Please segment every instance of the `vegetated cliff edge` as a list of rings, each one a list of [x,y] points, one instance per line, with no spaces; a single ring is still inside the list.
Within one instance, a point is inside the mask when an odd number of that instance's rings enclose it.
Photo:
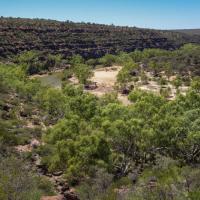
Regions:
[[[200,37],[195,36],[195,37],[185,33],[181,33],[170,31],[164,31],[138,28],[134,27],[123,27],[111,25],[106,25],[86,23],[76,23],[68,21],[62,22],[52,20],[36,19],[8,18],[0,17],[0,57],[5,57],[17,54],[27,50],[38,50],[56,54],[61,54],[67,57],[75,54],[79,54],[87,58],[93,57],[94,58],[100,57],[107,53],[111,53],[113,54],[122,51],[130,52],[136,49],[153,48],[170,49],[174,49],[181,46],[182,44],[190,42],[196,43],[200,43]]]

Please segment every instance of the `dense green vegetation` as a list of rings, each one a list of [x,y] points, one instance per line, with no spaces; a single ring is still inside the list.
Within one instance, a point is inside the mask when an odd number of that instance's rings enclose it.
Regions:
[[[181,86],[189,86],[192,79],[199,76],[200,72],[199,70],[200,68],[200,49],[199,45],[188,44],[183,46],[179,49],[174,51],[169,51],[158,49],[146,49],[143,51],[136,51],[128,53],[121,52],[117,55],[106,55],[100,59],[95,60],[96,65],[110,66],[115,65],[122,65],[123,67],[119,73],[117,79],[119,88],[127,88],[131,89],[135,86],[137,86],[136,82],[140,81],[144,84],[148,84],[149,81],[155,81],[159,83],[159,85],[166,85],[169,83],[175,86],[177,89]],[[170,81],[170,77],[176,78]],[[150,72],[150,75],[147,73]]]
[[[94,60],[85,60],[79,56],[74,56],[68,61],[71,65],[64,73],[65,78],[61,90],[42,86],[40,82],[27,76],[27,69],[34,66],[38,66],[42,69],[50,61],[65,62],[57,56],[52,57],[48,55],[49,60],[44,59],[41,63],[37,53],[29,52],[17,57],[17,64],[0,64],[0,154],[3,160],[0,166],[0,199],[22,200],[27,199],[27,193],[29,199],[39,199],[42,194],[53,194],[51,187],[46,181],[41,185],[36,183],[42,183],[34,173],[24,169],[25,163],[19,163],[16,159],[29,161],[30,155],[19,156],[15,154],[14,146],[26,144],[32,138],[38,138],[45,143],[34,151],[40,155],[42,160],[42,165],[49,173],[63,171],[69,184],[75,187],[80,199],[112,200],[117,199],[139,200],[150,199],[154,200],[165,199],[182,200],[186,199],[195,200],[200,199],[200,108],[200,99],[199,68],[200,60],[199,56],[200,46],[186,45],[179,50],[173,51],[168,51],[156,49],[137,51],[130,53],[121,53],[117,56],[107,55],[100,59]],[[115,94],[107,94],[100,98],[84,91],[82,85],[87,83],[92,74],[91,66],[99,65],[110,66],[114,64],[120,64],[124,66],[118,76],[118,82],[123,87],[131,81],[137,82],[135,72],[140,77],[145,76],[144,72],[149,71],[155,76],[165,70],[166,76],[179,75],[178,80],[184,81],[188,75],[191,86],[186,95],[178,94],[175,100],[169,101],[162,96],[132,88],[128,97],[132,104],[127,107],[118,101]],[[66,80],[74,73],[81,84],[75,85]],[[32,130],[25,125],[28,120],[34,120],[37,126]],[[42,129],[41,122],[46,126],[47,130]],[[20,188],[16,188],[16,181],[20,184]],[[12,173],[17,176],[11,179]]]
[[[20,156],[15,153],[14,146],[27,144],[28,141],[33,137],[41,137],[41,128],[30,129],[25,126],[26,123],[24,119],[25,115],[27,121],[31,117],[31,113],[35,112],[36,107],[34,97],[38,90],[38,87],[41,87],[39,82],[32,80],[32,81],[27,78],[24,71],[23,72],[22,67],[11,65],[0,65],[0,97],[1,95],[0,103],[0,157],[1,161],[0,166],[0,199],[3,200],[10,200],[8,199],[17,200],[27,199],[39,200],[42,195],[48,195],[54,194],[54,190],[52,185],[46,180],[37,176],[33,171],[29,169],[29,164]]]
[[[35,74],[37,74],[43,71],[50,71],[54,69],[59,66],[61,69],[64,64],[61,59],[61,57],[60,55],[54,56],[56,55],[47,54],[35,51],[29,51],[17,56],[14,58],[14,62],[15,62],[22,65],[26,73],[30,75]]]
[[[53,187],[47,180],[37,176],[32,173],[26,168],[26,164],[21,161],[21,160],[11,157],[12,158],[1,159],[0,168],[0,199],[3,200],[10,200],[8,199],[17,200],[36,200],[40,199],[41,196],[46,194],[53,195],[54,191]]]

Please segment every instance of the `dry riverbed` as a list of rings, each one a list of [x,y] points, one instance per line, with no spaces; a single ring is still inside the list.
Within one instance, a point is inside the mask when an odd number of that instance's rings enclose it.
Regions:
[[[90,80],[98,86],[94,89],[86,90],[85,91],[93,94],[99,97],[100,97],[105,94],[113,92],[117,92],[116,91],[114,87],[117,80],[117,74],[118,74],[122,67],[123,66],[114,66],[110,67],[98,68],[94,70],[94,75]],[[58,89],[61,88],[62,84],[62,74],[63,70],[58,70],[51,73],[40,75],[35,75],[30,77],[32,78],[36,78],[40,80],[43,85],[48,85]],[[148,81],[148,84],[142,84],[140,80],[136,85],[137,88],[145,91],[149,91],[159,95],[161,87],[156,81],[152,81]],[[129,105],[132,103],[128,100],[127,95],[122,95],[122,94],[118,92],[118,99],[125,105]],[[171,93],[169,98],[167,99],[171,100],[175,99],[176,95],[176,88],[169,83],[165,87],[169,88],[171,89]],[[180,93],[185,94],[188,89],[188,87],[183,86],[179,88]],[[78,80],[74,77],[73,77],[69,79],[73,84],[78,84]],[[153,79],[153,77],[150,73],[146,73],[146,74],[149,79]]]
[[[109,67],[99,68],[94,70],[94,75],[91,79],[92,82],[96,82],[97,86],[97,88],[92,90],[84,90],[95,95],[99,97],[107,93],[113,92],[115,91],[114,86],[116,82],[117,76],[122,67],[120,66],[112,66],[114,67]],[[63,70],[58,70],[56,71],[51,73],[39,75],[35,75],[31,76],[31,80],[32,79],[36,78],[40,80],[43,85],[48,85],[58,89],[61,88],[62,82],[61,78]],[[123,95],[119,93],[118,95],[118,99],[125,105],[129,105],[130,103],[127,97],[128,96]],[[74,77],[70,78],[72,79],[69,79],[72,83],[77,84],[78,84],[78,80]]]

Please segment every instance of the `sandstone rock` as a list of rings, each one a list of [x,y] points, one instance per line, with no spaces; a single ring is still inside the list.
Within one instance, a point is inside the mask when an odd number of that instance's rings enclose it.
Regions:
[[[61,171],[57,171],[59,172],[53,172],[53,175],[56,176],[60,176],[64,173]]]
[[[31,147],[34,148],[38,148],[36,147],[40,146],[40,142],[36,139],[32,139],[30,143]]]
[[[45,175],[48,177],[52,177],[52,174],[48,173]]]
[[[64,193],[64,197],[68,200],[79,200],[79,199],[75,193],[68,191]]]
[[[61,195],[57,195],[59,196],[45,196],[40,199],[41,200],[64,200],[64,197]]]

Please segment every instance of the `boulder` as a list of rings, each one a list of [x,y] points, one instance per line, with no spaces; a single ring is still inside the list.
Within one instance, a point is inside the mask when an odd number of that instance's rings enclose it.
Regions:
[[[86,84],[84,86],[86,90],[94,90],[98,87],[96,82],[92,83]]]

